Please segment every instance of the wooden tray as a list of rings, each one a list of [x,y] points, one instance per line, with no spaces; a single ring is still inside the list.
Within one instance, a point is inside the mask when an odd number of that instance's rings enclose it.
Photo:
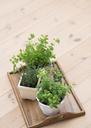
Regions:
[[[85,112],[80,102],[74,92],[72,88],[71,90],[71,94],[68,95],[65,99],[64,105],[59,114],[52,116],[45,116],[40,109],[37,103],[37,101],[25,100],[22,99],[17,88],[18,83],[20,76],[20,74],[18,73],[14,74],[8,73],[8,77],[10,81],[12,87],[16,97],[21,111],[26,124],[27,128],[37,128],[51,124],[59,121],[68,119],[78,117],[86,114],[85,113]],[[63,75],[65,82],[69,85],[64,75],[64,72]]]

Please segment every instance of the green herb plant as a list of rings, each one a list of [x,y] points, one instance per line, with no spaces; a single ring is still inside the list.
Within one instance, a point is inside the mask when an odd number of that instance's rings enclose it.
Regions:
[[[57,66],[56,69],[53,64],[50,65],[46,67],[42,68],[41,67],[38,71],[38,73],[37,77],[41,79],[46,78],[44,77],[48,77],[52,79],[56,82],[61,82],[62,77],[63,79],[63,74],[62,73]]]
[[[37,75],[37,69],[34,67],[32,67],[28,66],[25,70],[22,76],[21,85],[22,86],[30,87],[35,88],[37,85],[38,80]]]
[[[55,82],[59,82],[60,80],[60,83],[63,77],[63,75],[61,71],[57,68],[53,70],[53,77]]]
[[[51,108],[55,107],[53,108],[57,108],[58,104],[60,104],[60,103],[64,98],[67,94],[68,92],[69,94],[70,90],[69,86],[68,86],[65,84],[59,83],[61,82],[56,82],[51,79],[48,77],[44,77],[41,81],[41,83],[39,85],[40,89],[39,87],[39,92],[37,93],[37,97],[41,103],[42,103],[51,107]]]
[[[31,34],[29,38],[28,39],[26,46],[24,50],[20,49],[19,53],[18,54],[13,56],[10,60],[13,65],[13,72],[16,72],[17,70],[17,65],[19,62],[23,62],[26,66],[29,65],[33,67],[34,65],[37,68],[46,66],[47,65],[51,63],[51,60],[55,58],[55,56],[53,52],[55,44],[55,42],[59,43],[59,39],[55,39],[51,42],[49,41],[48,36],[49,35],[41,35],[36,41],[35,36],[34,34]]]

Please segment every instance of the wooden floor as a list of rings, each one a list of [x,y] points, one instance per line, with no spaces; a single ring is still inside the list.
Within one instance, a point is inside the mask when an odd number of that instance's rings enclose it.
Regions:
[[[0,128],[26,128],[25,124],[23,119],[15,97],[8,79],[7,76],[7,71],[10,71],[12,68],[9,59],[13,54],[17,53],[19,49],[24,47],[29,33],[34,32],[38,36],[41,34],[48,34],[50,38],[55,37],[59,37],[62,43],[55,48],[56,55],[61,64],[64,71],[68,79],[73,86],[79,98],[83,105],[86,112],[86,116],[66,121],[60,122],[56,124],[45,127],[46,128],[91,128],[91,0],[35,0],[0,0]]]

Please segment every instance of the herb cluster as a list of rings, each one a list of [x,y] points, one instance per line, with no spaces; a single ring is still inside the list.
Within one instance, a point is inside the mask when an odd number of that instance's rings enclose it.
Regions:
[[[25,70],[22,76],[21,85],[23,86],[35,88],[37,84],[38,80],[37,75],[37,69],[34,67],[30,67],[28,66]]]
[[[50,106],[51,107],[57,107],[59,103],[63,100],[66,95],[66,94],[70,92],[70,87],[63,83],[62,80],[63,76],[61,72],[57,66],[55,68],[55,63],[54,65],[52,64],[51,66],[44,68],[43,68],[38,71],[38,75],[37,75],[39,79],[40,77],[41,81],[38,85],[39,93],[38,91],[37,96],[40,102],[42,102],[42,103]]]
[[[37,40],[36,42],[35,37],[35,35],[33,34],[31,34],[27,42],[26,47],[24,50],[20,49],[19,54],[14,56],[10,59],[13,65],[13,72],[16,72],[17,70],[17,65],[19,62],[23,62],[26,66],[29,65],[33,67],[34,65],[37,68],[46,66],[51,63],[51,61],[54,57],[55,59],[55,56],[53,52],[55,42],[59,42],[59,40],[58,39],[54,39],[52,43],[49,40],[47,35],[41,35]]]
[[[51,107],[57,107],[58,104],[62,101],[66,94],[70,91],[69,87],[65,84],[65,85],[59,82],[56,82],[47,77],[43,78],[45,79],[42,79],[41,83],[39,85],[40,88],[38,93],[37,96],[40,102],[42,102],[42,103],[50,106]]]
[[[55,67],[54,65],[56,64],[52,64],[44,68],[40,68],[38,71],[38,73],[37,77],[42,79],[46,77],[46,76],[52,79],[56,82],[61,82],[62,77],[63,77],[62,73],[57,66]]]

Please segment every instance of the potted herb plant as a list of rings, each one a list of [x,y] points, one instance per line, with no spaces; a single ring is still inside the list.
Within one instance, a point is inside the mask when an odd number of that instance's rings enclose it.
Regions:
[[[59,106],[60,108],[62,104],[63,104],[65,96],[70,92],[70,88],[65,84],[58,82],[53,81],[53,80],[46,76],[47,77],[44,77],[41,81],[38,86],[39,86],[39,91],[37,93],[37,97],[36,95],[38,103],[40,107],[40,108],[45,115],[53,115],[58,113],[59,111]]]
[[[36,87],[38,83],[37,73],[37,69],[33,67],[30,67],[30,66],[26,68],[24,72],[25,73],[22,73],[21,77],[18,84],[18,89],[22,98],[24,99],[28,99],[35,100],[36,98],[36,94],[37,88]]]

